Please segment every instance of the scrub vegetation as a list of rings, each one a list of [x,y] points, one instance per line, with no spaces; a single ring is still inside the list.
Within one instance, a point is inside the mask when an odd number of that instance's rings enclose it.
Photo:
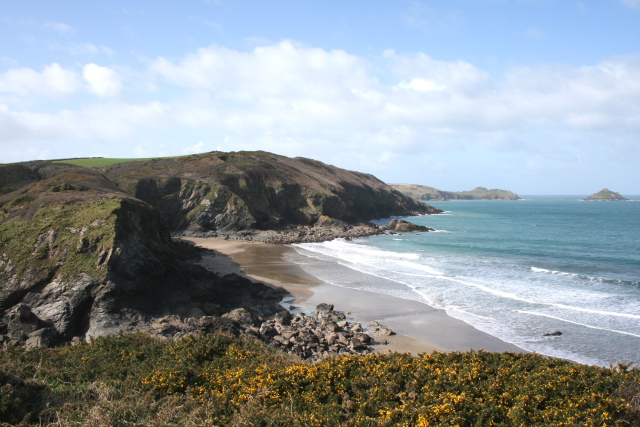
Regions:
[[[338,357],[314,364],[304,363],[259,342],[214,335],[189,336],[173,343],[138,334],[97,339],[94,343],[61,348],[26,351],[18,347],[11,347],[0,353],[0,422],[27,425],[156,426],[185,426],[208,425],[233,426],[505,426],[561,425],[576,426],[640,425],[640,372],[623,365],[609,368],[586,366],[533,354],[493,353],[478,351],[414,356],[396,353]]]

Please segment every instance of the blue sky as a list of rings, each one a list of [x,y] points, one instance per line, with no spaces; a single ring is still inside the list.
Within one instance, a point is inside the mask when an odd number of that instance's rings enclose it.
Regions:
[[[0,1],[0,162],[5,163],[29,160],[95,156],[131,158],[179,155],[211,151],[265,150],[285,155],[314,158],[344,168],[371,173],[386,182],[423,184],[450,191],[468,190],[476,186],[508,189],[521,194],[590,194],[604,187],[629,195],[640,194],[640,0],[574,0],[272,1],[209,0],[161,1]]]

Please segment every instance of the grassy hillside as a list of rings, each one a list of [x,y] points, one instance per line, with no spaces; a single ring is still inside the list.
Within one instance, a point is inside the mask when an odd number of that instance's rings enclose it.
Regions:
[[[61,163],[68,164],[85,167],[102,168],[116,164],[137,161],[151,160],[151,158],[111,158],[93,157],[91,158],[80,158],[72,159],[56,160],[55,163]]]
[[[317,364],[305,364],[256,342],[239,340],[217,335],[190,336],[174,343],[155,340],[141,335],[100,338],[93,343],[57,349],[26,351],[10,347],[0,354],[2,393],[0,397],[0,422],[17,423],[26,420],[22,425],[167,426],[223,425],[228,426],[501,426],[577,426],[640,425],[639,391],[640,372],[623,367],[607,369],[581,365],[531,354],[473,352],[411,356],[402,354],[370,355],[329,359]]]
[[[603,200],[622,201],[629,200],[620,195],[620,193],[612,191],[606,188],[604,188],[598,192],[591,195],[583,200]]]
[[[490,190],[483,187],[478,187],[469,191],[456,192],[444,191],[428,186],[412,184],[390,184],[391,187],[410,197],[424,201],[435,200],[439,201],[456,200],[518,200],[519,198],[515,193],[506,190],[492,189]]]

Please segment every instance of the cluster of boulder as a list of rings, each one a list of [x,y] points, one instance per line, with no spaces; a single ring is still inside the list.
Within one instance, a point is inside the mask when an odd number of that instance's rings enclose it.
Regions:
[[[34,314],[29,306],[23,303],[19,303],[6,313],[4,317],[0,318],[0,343],[17,344],[24,343],[26,348],[49,347],[57,344],[60,338],[57,330],[50,322],[44,321]]]
[[[335,311],[333,305],[324,303],[316,306],[315,317],[301,312],[294,314],[280,306],[273,306],[249,304],[226,313],[221,316],[204,316],[200,318],[181,319],[176,316],[169,316],[151,321],[150,334],[175,339],[189,333],[204,332],[220,332],[231,335],[255,338],[295,355],[305,360],[316,361],[332,355],[367,353],[372,351],[371,345],[375,343],[372,337],[366,333],[360,323],[349,322],[343,312]],[[374,321],[372,332],[380,336],[394,334],[391,330]],[[268,318],[263,318],[270,313]]]
[[[305,360],[316,361],[334,355],[365,353],[372,351],[371,345],[375,343],[371,335],[367,334],[360,323],[348,321],[345,313],[334,310],[334,305],[322,303],[316,307],[315,316],[302,313],[293,314],[277,303],[259,304],[252,303],[218,315],[214,314],[208,315],[202,310],[194,309],[182,315],[173,314],[141,322],[136,332],[145,332],[157,337],[174,340],[190,334],[199,333],[222,333],[230,335],[256,338]],[[61,344],[60,337],[55,328],[38,318],[27,304],[19,304],[6,314],[0,324],[0,340],[6,345],[24,344],[26,348],[49,347]],[[380,336],[393,335],[392,331],[377,322],[371,322],[371,333]],[[81,340],[76,337],[69,344],[78,344]]]
[[[213,237],[228,240],[252,241],[279,244],[307,243],[328,241],[338,238],[350,239],[388,233],[409,232],[423,232],[434,231],[434,229],[409,222],[405,220],[393,219],[387,226],[381,226],[371,223],[364,223],[357,225],[352,225],[342,221],[334,219],[314,226],[295,226],[279,230],[267,230],[213,231],[185,231],[178,235],[188,237]]]
[[[316,307],[315,317],[300,313],[293,315],[288,311],[265,322],[259,327],[260,337],[274,346],[297,355],[303,359],[318,360],[330,355],[343,354],[352,354],[372,351],[369,345],[373,341],[371,336],[363,332],[362,324],[348,322],[344,313],[333,310],[333,305],[327,304],[321,304]]]

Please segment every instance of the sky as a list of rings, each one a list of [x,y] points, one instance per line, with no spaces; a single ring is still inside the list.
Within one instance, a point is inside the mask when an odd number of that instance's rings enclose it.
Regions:
[[[640,0],[398,0],[298,1],[188,0],[178,1],[0,0],[0,162],[86,157],[146,158],[218,151],[262,150],[293,157],[308,157],[347,169],[370,173],[388,183],[424,184],[448,191],[469,190],[477,186],[510,190],[522,195],[551,194],[589,195],[605,187],[627,195],[640,195]]]

